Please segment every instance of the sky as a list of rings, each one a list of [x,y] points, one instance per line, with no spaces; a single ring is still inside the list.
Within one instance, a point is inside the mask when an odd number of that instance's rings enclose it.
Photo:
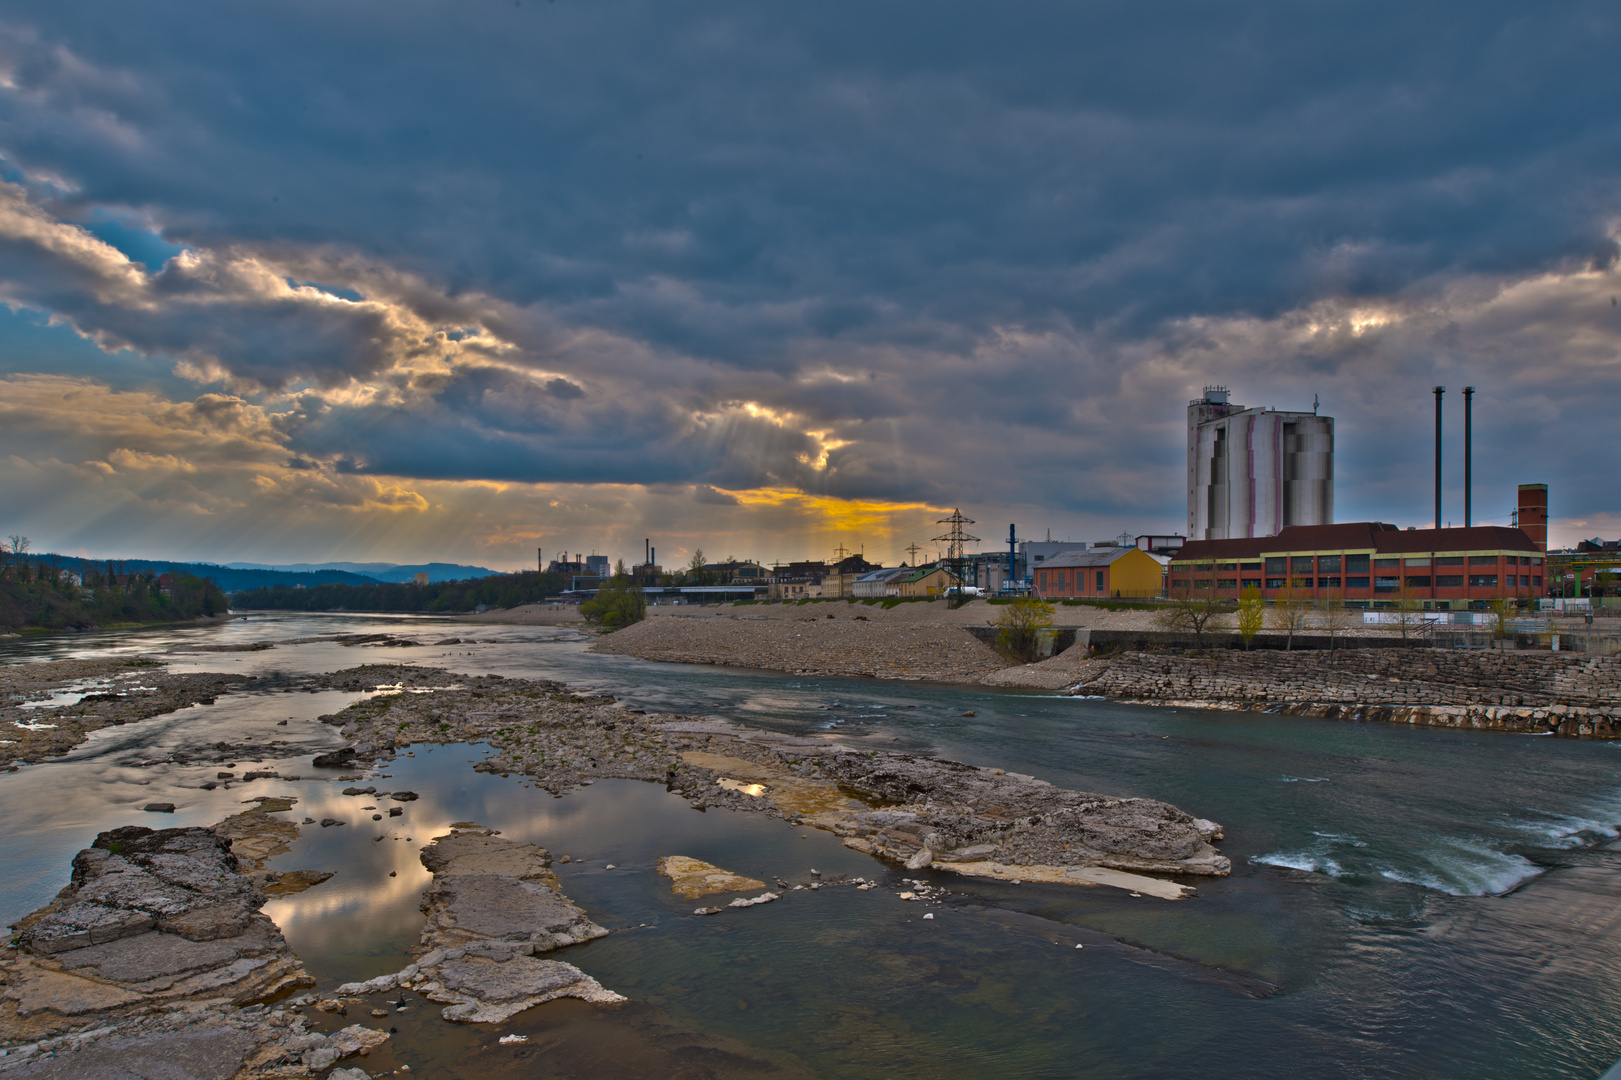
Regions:
[[[1621,534],[1616,464],[1621,406],[1621,11],[1612,3],[1323,2],[740,3],[735,0],[393,0],[38,4],[0,0],[0,532],[64,554],[234,561],[440,560],[516,569],[567,551],[684,565],[694,552],[772,562],[856,550],[888,563],[934,553],[938,519],[959,506],[989,548],[1006,537],[1087,539],[1185,530],[1185,406],[1211,383],[1245,403],[1337,417],[1336,517],[1426,526],[1433,515],[1433,385],[1449,387],[1445,518],[1462,524],[1462,386],[1475,386],[1474,520],[1508,525],[1517,483],[1549,483],[1554,542]]]

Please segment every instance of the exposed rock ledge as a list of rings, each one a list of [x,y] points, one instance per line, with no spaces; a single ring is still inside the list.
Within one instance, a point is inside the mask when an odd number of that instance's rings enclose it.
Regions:
[[[568,963],[534,958],[538,954],[605,936],[607,931],[593,922],[562,893],[546,849],[501,839],[480,828],[440,836],[423,850],[421,859],[434,876],[421,906],[428,917],[420,940],[425,955],[402,971],[338,987],[338,995],[380,994],[406,985],[431,1000],[448,1004],[441,1014],[447,1020],[474,1023],[499,1022],[533,1006],[565,996],[603,1005],[626,1001]]]
[[[868,751],[708,721],[668,723],[671,735],[685,735],[684,769],[676,770],[670,783],[702,799],[721,791],[735,799],[739,781],[794,822],[824,828],[844,837],[846,846],[903,863],[909,870],[929,866],[969,875],[1082,884],[1108,884],[1176,899],[1191,889],[1147,878],[1143,874],[1227,875],[1231,862],[1209,843],[1222,837],[1219,826],[1156,800],[1112,797],[1067,790],[1030,776],[946,760],[890,752]]]
[[[1123,799],[1062,789],[1027,776],[934,758],[861,748],[851,736],[792,737],[736,725],[717,718],[643,714],[619,707],[606,695],[578,696],[554,682],[454,675],[439,668],[363,668],[330,677],[374,684],[399,681],[426,691],[371,699],[324,719],[356,742],[348,759],[356,766],[384,759],[409,742],[488,742],[496,752],[474,767],[483,772],[524,774],[555,795],[603,777],[660,781],[698,806],[761,812],[836,832],[871,853],[918,867],[930,862],[959,873],[995,876],[998,866],[1015,870],[1011,877],[1127,887],[1156,895],[1189,891],[1178,885],[1127,885],[1118,874],[1226,875],[1231,863],[1209,843],[1220,838],[1220,827],[1153,799]]]
[[[268,815],[291,804],[293,799],[272,799],[216,827],[155,830],[133,826],[105,832],[74,858],[72,879],[53,902],[16,924],[15,947],[0,950],[0,1074],[11,1080],[51,1080],[84,1077],[304,1077],[383,1044],[390,1033],[356,1025],[328,1034],[306,1030],[304,1017],[262,1004],[292,987],[314,985],[274,924],[257,909],[266,899],[258,881],[273,882],[275,875],[241,873],[297,835],[297,827]],[[240,860],[232,841],[245,849]]]

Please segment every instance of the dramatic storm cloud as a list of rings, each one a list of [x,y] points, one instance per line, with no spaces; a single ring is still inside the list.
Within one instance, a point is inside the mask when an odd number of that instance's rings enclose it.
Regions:
[[[1609,451],[1621,402],[1617,252],[1621,228],[1621,16],[1608,4],[970,4],[660,5],[622,0],[111,5],[0,3],[0,444],[7,531],[65,551],[277,560],[361,557],[527,563],[537,546],[638,555],[650,534],[668,563],[694,549],[771,559],[823,554],[840,540],[888,559],[935,534],[940,509],[961,506],[994,538],[1007,523],[1085,538],[1182,529],[1183,406],[1206,382],[1227,384],[1242,403],[1323,409],[1339,418],[1339,515],[1420,524],[1429,518],[1429,386],[1477,385],[1476,518],[1506,523],[1516,482],[1549,482],[1558,538],[1621,532]]]

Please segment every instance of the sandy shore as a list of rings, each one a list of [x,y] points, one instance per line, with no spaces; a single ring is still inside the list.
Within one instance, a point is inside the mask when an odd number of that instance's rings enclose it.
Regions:
[[[1007,661],[960,626],[872,621],[842,611],[843,619],[832,613],[802,617],[797,621],[755,618],[652,618],[608,635],[590,647],[593,652],[632,656],[657,661],[760,668],[804,675],[960,682],[975,682],[1007,666]]]
[[[459,622],[523,625],[586,625],[577,605],[569,605],[545,603],[531,603],[507,609],[494,609],[482,613],[457,616]]]

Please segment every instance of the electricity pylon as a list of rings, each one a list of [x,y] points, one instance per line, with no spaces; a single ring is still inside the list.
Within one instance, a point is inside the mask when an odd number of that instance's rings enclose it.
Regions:
[[[951,515],[936,522],[950,526],[947,534],[933,539],[947,544],[947,561],[956,580],[956,603],[949,606],[959,606],[966,601],[965,589],[964,556],[963,548],[967,541],[979,542],[980,538],[968,534],[963,527],[976,523],[961,514],[960,509],[955,509]]]

